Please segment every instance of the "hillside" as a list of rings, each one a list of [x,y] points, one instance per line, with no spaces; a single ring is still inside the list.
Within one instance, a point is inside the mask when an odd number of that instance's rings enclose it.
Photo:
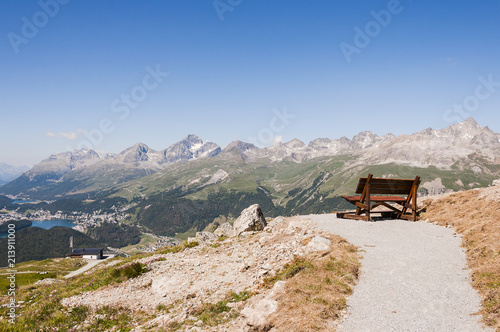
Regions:
[[[15,259],[17,263],[33,260],[43,260],[49,258],[66,257],[71,251],[69,244],[69,238],[73,235],[75,246],[81,247],[103,247],[102,244],[86,235],[70,228],[57,226],[47,230],[37,227],[24,228],[16,232]],[[7,255],[5,254],[0,259],[0,266],[4,267],[7,266]],[[7,248],[7,238],[0,238],[0,244],[1,248]],[[2,249],[2,253],[6,254],[6,249]]]
[[[103,331],[108,330],[148,329],[154,331],[236,331],[243,328],[250,331],[287,330],[333,330],[345,309],[346,301],[357,278],[359,266],[357,250],[339,237],[320,231],[309,222],[291,218],[287,219],[281,217],[269,222],[264,231],[248,232],[239,237],[209,233],[199,234],[196,240],[177,247],[161,249],[154,254],[136,256],[128,259],[118,258],[100,264],[90,273],[71,278],[66,283],[48,279],[44,285],[40,284],[22,287],[18,290],[19,298],[30,299],[17,309],[19,316],[14,326],[0,319],[0,328],[9,331],[21,327],[27,331],[42,329]],[[7,308],[1,307],[0,314],[5,315]]]

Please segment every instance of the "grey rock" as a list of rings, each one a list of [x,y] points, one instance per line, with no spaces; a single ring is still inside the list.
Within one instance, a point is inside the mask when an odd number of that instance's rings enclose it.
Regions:
[[[265,298],[261,300],[253,306],[244,308],[241,313],[246,319],[247,324],[251,326],[262,325],[266,324],[267,317],[271,315],[272,313],[276,312],[278,306],[277,301]]]
[[[220,236],[225,236],[232,237],[234,234],[233,226],[230,223],[226,222],[218,227],[214,232],[215,235],[219,237]]]
[[[253,231],[262,231],[267,225],[267,223],[260,207],[258,204],[254,204],[247,208],[248,209],[243,210],[241,214],[235,222],[234,227],[235,235],[239,235],[244,232]]]
[[[209,232],[197,232],[196,235],[196,240],[200,243],[211,243],[217,240],[218,237],[213,233]]]
[[[242,310],[241,313],[246,319],[247,325],[254,326],[261,326],[267,324],[267,318],[277,310],[278,304],[275,299],[278,295],[284,291],[286,281],[278,281],[274,286],[271,292],[264,298],[255,303],[251,304]]]
[[[49,278],[44,278],[46,279],[37,280],[39,281],[35,282],[35,285],[51,285],[53,284],[62,282],[63,281],[59,279]]]
[[[309,252],[316,251],[324,251],[329,250],[330,242],[331,241],[323,237],[317,236],[316,236],[308,243],[307,247]]]
[[[285,221],[285,218],[283,216],[279,216],[273,219],[274,224],[275,223],[283,223],[281,222]]]

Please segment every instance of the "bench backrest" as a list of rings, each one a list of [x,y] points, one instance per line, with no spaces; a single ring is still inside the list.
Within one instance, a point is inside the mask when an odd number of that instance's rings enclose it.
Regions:
[[[392,194],[397,195],[408,195],[410,192],[415,181],[411,179],[398,179],[376,178],[371,178],[370,183],[370,194],[383,194],[388,195]],[[362,194],[367,178],[360,178],[356,191],[357,194]]]

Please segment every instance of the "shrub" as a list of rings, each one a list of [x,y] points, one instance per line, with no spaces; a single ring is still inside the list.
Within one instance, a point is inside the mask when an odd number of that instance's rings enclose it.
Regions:
[[[125,279],[129,279],[137,277],[142,274],[148,271],[148,269],[142,264],[138,262],[134,262],[134,263],[129,264],[119,267],[113,269],[111,273],[111,276],[118,279],[124,278]]]

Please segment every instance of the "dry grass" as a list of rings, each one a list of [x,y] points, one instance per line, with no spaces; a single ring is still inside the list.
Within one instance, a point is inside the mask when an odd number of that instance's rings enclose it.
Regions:
[[[423,201],[424,211],[421,215],[421,219],[427,219],[431,222],[436,222],[440,225],[454,227],[463,237],[463,245],[466,249],[469,266],[472,270],[473,286],[482,296],[483,308],[480,312],[486,325],[493,327],[500,332],[500,202],[499,198],[500,188],[493,187],[479,190],[471,190],[454,194],[440,199]],[[486,198],[483,194],[489,194],[490,199]]]
[[[352,287],[358,278],[360,263],[357,248],[338,236],[330,235],[332,243],[328,252],[311,254],[305,257],[297,258],[285,266],[273,279],[267,280],[271,283],[278,280],[287,280],[284,293],[278,297],[278,311],[272,315],[270,321],[274,331],[334,331],[333,322],[341,316],[346,308],[347,297],[352,293]]]

